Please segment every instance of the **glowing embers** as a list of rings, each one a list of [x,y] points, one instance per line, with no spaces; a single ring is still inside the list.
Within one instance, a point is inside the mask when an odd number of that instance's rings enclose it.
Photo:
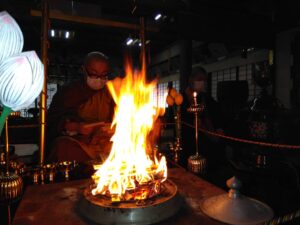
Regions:
[[[90,187],[86,188],[83,193],[84,197],[80,199],[80,203],[78,205],[78,211],[83,217],[96,224],[108,225],[115,224],[127,224],[144,225],[155,224],[168,218],[174,215],[180,208],[183,200],[180,196],[177,190],[177,186],[169,179],[160,184],[161,191],[160,194],[155,197],[146,200],[142,200],[118,202],[112,202],[110,198],[100,195],[92,195]]]
[[[100,194],[106,197],[106,198],[110,198],[112,202],[135,201],[145,200],[153,197],[161,193],[161,183],[166,180],[166,169],[160,168],[153,164],[152,168],[147,169],[148,176],[141,176],[137,174],[137,171],[132,170],[131,172],[127,173],[121,170],[118,179],[114,179],[110,176],[106,179],[102,177],[102,181],[105,180],[107,184],[102,186],[101,192],[97,191],[100,189],[95,188],[91,191],[93,195]],[[95,174],[92,177],[95,183],[99,185],[101,178]],[[166,164],[165,158],[163,156],[161,160],[161,166]],[[127,167],[124,162],[124,169]],[[112,167],[112,171],[114,170]]]
[[[95,182],[95,187],[92,191],[93,196],[99,194],[105,196],[110,197],[112,202],[129,201],[135,201],[147,199],[159,194],[161,183],[165,181],[167,177],[167,171],[166,160],[164,156],[159,159],[153,154],[152,143],[149,142],[148,137],[153,127],[154,122],[159,116],[161,109],[156,108],[152,96],[152,92],[156,85],[156,80],[147,84],[144,72],[134,71],[128,61],[126,67],[126,76],[122,79],[118,78],[114,81],[108,82],[108,87],[116,103],[115,113],[112,127],[115,127],[115,132],[112,138],[113,145],[109,156],[92,177]]]

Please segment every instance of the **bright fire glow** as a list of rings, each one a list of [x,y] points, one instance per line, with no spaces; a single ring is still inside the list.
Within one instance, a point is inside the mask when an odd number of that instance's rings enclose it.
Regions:
[[[138,200],[148,198],[151,191],[155,191],[161,182],[165,181],[167,177],[167,171],[166,160],[164,156],[158,160],[152,150],[152,144],[147,139],[151,131],[156,120],[161,112],[161,109],[156,108],[152,97],[152,93],[156,85],[156,81],[149,83],[146,82],[145,72],[135,71],[131,68],[131,63],[127,61],[126,66],[126,77],[122,79],[118,78],[113,81],[108,82],[108,87],[116,103],[115,114],[112,126],[115,127],[115,132],[112,138],[113,145],[109,156],[105,162],[101,165],[93,176],[97,187],[91,191],[94,195],[99,194],[106,195],[109,193],[112,201],[120,201],[128,199]],[[141,188],[141,186],[146,186],[151,183],[150,190]],[[132,190],[138,190],[128,198]]]

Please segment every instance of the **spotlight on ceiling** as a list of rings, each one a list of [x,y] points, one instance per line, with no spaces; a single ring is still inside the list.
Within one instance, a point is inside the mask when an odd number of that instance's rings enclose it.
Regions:
[[[74,38],[75,34],[75,31],[68,30],[56,29],[53,29],[49,30],[49,37],[50,35],[51,39],[56,40],[62,39],[66,40],[70,40]]]
[[[50,35],[52,36],[50,37],[55,37],[55,30],[51,29]]]
[[[127,38],[126,43],[127,46],[131,45],[133,43],[133,39],[131,38]]]
[[[65,33],[65,37],[67,40],[70,36],[70,33],[71,32],[67,31]]]
[[[154,18],[156,21],[157,21],[162,18],[162,14],[161,13],[157,13]]]

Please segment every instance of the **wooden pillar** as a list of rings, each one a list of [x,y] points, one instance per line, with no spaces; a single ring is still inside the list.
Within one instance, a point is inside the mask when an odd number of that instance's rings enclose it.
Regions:
[[[47,88],[47,77],[48,55],[48,40],[49,18],[49,9],[48,0],[43,0],[42,21],[42,30],[41,28],[42,33],[41,48],[42,56],[42,60],[44,67],[44,83],[42,92],[40,98],[40,163],[41,167],[44,163],[45,153],[45,140],[46,134],[45,136],[46,122],[46,110]]]
[[[147,67],[146,62],[146,51],[145,34],[145,21],[144,17],[141,17],[140,20],[140,33],[141,49],[141,58],[142,68],[142,72],[146,77],[146,71]]]

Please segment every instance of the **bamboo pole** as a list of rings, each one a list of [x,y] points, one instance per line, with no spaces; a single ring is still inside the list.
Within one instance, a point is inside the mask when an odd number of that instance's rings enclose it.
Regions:
[[[49,9],[48,0],[43,0],[42,19],[42,41],[41,45],[42,55],[42,60],[44,67],[44,83],[42,92],[40,98],[40,163],[41,167],[44,163],[45,153],[45,139],[46,111],[46,107],[47,85],[47,77],[48,55],[48,38],[49,16]]]
[[[146,75],[146,67],[147,69],[146,60],[146,55],[145,38],[145,24],[144,19],[145,21],[144,17],[141,17],[140,20],[140,33],[141,49],[141,57],[142,69],[142,73]]]
[[[6,175],[9,176],[9,141],[8,126],[8,117],[6,117],[5,130],[6,135],[5,138],[5,144],[6,160]]]

